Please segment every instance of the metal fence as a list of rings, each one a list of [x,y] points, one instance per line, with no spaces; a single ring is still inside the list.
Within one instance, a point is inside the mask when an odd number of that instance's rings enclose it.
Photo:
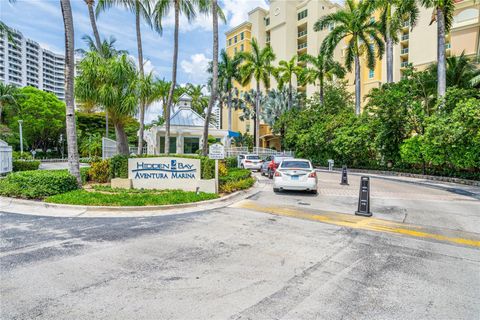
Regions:
[[[246,154],[249,152],[248,147],[231,147],[229,148],[225,148],[225,155],[228,157],[235,157],[241,154]]]
[[[259,155],[262,159],[268,156],[279,155],[294,156],[294,155],[293,151],[279,151],[272,149],[256,147],[252,148],[252,152],[249,151],[248,147],[232,147],[228,148],[225,148],[225,153],[227,157],[235,157],[242,154],[246,154],[251,153]]]
[[[12,171],[12,151],[13,153],[12,147],[2,140],[0,140],[0,174],[3,174],[8,173]]]
[[[108,138],[103,137],[102,140],[102,159],[107,159],[112,157],[118,154],[117,149],[117,145],[116,141]],[[132,154],[138,154],[138,148],[135,146],[129,146],[129,153]],[[147,154],[147,146],[145,146],[144,145],[142,154]]]

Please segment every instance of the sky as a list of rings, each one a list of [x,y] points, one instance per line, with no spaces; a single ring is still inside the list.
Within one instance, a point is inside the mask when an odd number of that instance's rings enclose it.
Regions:
[[[8,0],[0,0],[0,19],[9,26],[18,30],[26,37],[38,42],[43,47],[57,53],[64,53],[64,29],[59,0],[16,0],[14,4],[10,4]],[[208,76],[206,69],[212,55],[212,27],[211,18],[199,15],[193,22],[188,23],[185,17],[181,17],[180,24],[179,47],[177,82],[181,84],[189,83],[200,84],[206,84]],[[150,29],[146,23],[141,24],[145,67],[146,72],[153,71],[156,76],[170,81],[173,50],[173,39],[174,19],[173,12],[163,20],[163,34],[161,35]],[[101,38],[115,37],[117,49],[127,50],[136,60],[137,52],[134,14],[122,8],[113,8],[100,14],[97,20],[97,24]],[[220,22],[219,33],[220,48],[225,48],[225,38],[224,33],[231,28],[247,20],[249,11],[257,7],[268,8],[267,0],[219,0],[227,19],[227,23]],[[75,38],[75,48],[86,48],[85,42],[81,39],[85,35],[92,35],[91,26],[86,5],[84,0],[71,0],[73,14]],[[151,110],[147,116],[149,121],[156,119],[157,110]]]
[[[13,5],[6,0],[0,0],[0,19],[8,25],[22,32],[24,36],[38,42],[44,47],[58,53],[64,53],[64,29],[59,0],[17,0]],[[212,55],[212,25],[211,18],[199,15],[190,25],[185,17],[181,17],[179,43],[178,73],[177,77],[180,84],[186,83],[205,84],[208,76],[205,70]],[[157,76],[169,80],[171,76],[171,70],[173,50],[173,40],[174,18],[172,13],[163,20],[164,31],[162,36],[150,29],[146,23],[141,24],[145,66],[145,71],[153,71]],[[113,8],[99,15],[97,22],[101,38],[108,38],[112,36],[117,40],[116,47],[128,51],[136,60],[137,52],[134,14],[122,8]],[[221,22],[219,29],[220,48],[225,46],[225,31],[245,21],[249,11],[258,6],[268,8],[266,0],[221,0],[220,4],[227,17],[227,24]],[[91,27],[87,9],[84,0],[71,0],[73,15],[75,35],[75,48],[86,48],[82,36],[87,35],[92,35]]]

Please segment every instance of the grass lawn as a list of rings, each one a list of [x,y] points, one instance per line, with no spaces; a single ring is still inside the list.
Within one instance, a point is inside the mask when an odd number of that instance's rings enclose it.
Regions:
[[[83,205],[102,206],[143,206],[162,205],[186,203],[198,202],[199,201],[215,199],[219,197],[219,195],[201,192],[198,195],[194,192],[187,192],[179,190],[133,190],[113,189],[109,187],[98,187],[98,191],[90,192],[83,190],[76,190],[65,193],[52,196],[46,198],[45,202],[61,204]]]

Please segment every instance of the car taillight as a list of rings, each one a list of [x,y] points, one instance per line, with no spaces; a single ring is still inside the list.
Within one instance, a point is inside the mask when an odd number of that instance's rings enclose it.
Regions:
[[[279,173],[281,172],[277,170],[276,172],[275,170],[275,176],[278,177],[279,177],[283,174]]]
[[[308,177],[310,178],[314,178],[317,177],[315,170],[314,172],[311,172]]]

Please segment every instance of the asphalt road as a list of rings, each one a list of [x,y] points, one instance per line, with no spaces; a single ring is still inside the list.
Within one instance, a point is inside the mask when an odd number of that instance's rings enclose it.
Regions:
[[[203,212],[141,218],[64,218],[2,213],[0,247],[1,287],[1,319],[316,319],[480,319],[480,234],[479,229],[480,201],[473,197],[439,189],[372,178],[372,210],[375,216],[369,220],[358,220],[353,216],[358,192],[358,177],[350,176],[350,186],[338,188],[338,175],[322,173],[318,197],[299,193],[272,194],[270,182],[263,179],[259,193],[230,207]],[[467,239],[471,242],[456,242],[452,239]]]

